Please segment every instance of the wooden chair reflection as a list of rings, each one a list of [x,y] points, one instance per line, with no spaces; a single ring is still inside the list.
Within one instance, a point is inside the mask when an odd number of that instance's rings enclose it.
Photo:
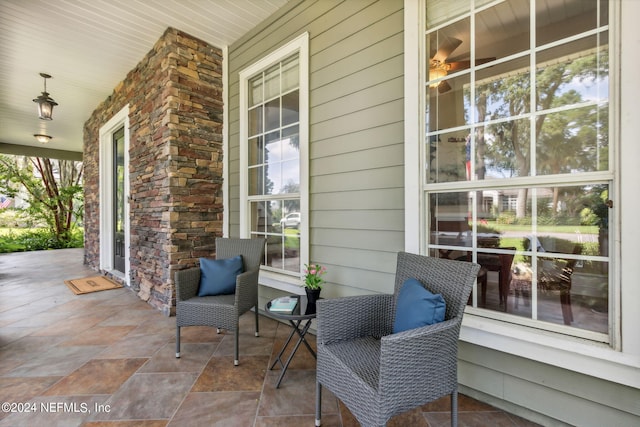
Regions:
[[[483,307],[486,307],[487,276],[489,271],[498,272],[498,288],[499,304],[505,312],[507,309],[507,302],[511,277],[511,269],[516,249],[515,247],[506,247],[501,249],[508,250],[510,253],[490,254],[478,254],[478,262],[481,266],[478,276],[478,283],[480,286],[481,299]]]
[[[538,276],[538,285],[540,290],[544,292],[559,292],[560,301],[562,310],[564,325],[570,325],[573,321],[573,315],[571,305],[571,298],[572,276],[577,259],[557,259],[550,268],[540,268]],[[582,253],[582,244],[575,244],[573,251],[574,256]]]
[[[498,290],[499,304],[505,312],[507,309],[507,299],[510,287],[511,277],[511,268],[516,249],[515,247],[500,248],[511,252],[504,254],[500,254],[478,253],[477,262],[481,267],[477,275],[477,280],[480,291],[481,300],[480,301],[482,307],[486,307],[486,302],[488,275],[488,271],[498,272]],[[471,261],[471,252],[455,259],[461,261]],[[472,304],[470,299],[469,304]]]

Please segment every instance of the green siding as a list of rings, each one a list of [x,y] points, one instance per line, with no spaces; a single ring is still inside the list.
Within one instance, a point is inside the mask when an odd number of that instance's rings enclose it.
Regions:
[[[558,420],[570,425],[591,426],[637,426],[640,419],[640,389],[600,380],[593,377],[467,343],[461,342],[459,350],[459,382],[481,394],[480,398],[504,409],[546,425],[559,425]]]
[[[230,235],[239,235],[239,72],[303,32],[309,32],[310,106],[309,152],[310,204],[310,259],[328,266],[325,294],[333,296],[392,291],[395,254],[404,247],[404,207],[403,62],[403,2],[399,0],[364,1],[332,1],[322,0],[291,3],[229,48],[229,161]],[[260,294],[266,300],[273,291],[265,291]]]

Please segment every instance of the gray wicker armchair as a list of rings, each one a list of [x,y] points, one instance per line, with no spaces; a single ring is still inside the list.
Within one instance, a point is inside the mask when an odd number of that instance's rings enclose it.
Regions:
[[[393,416],[449,394],[451,398],[452,425],[457,425],[457,353],[459,333],[464,310],[480,267],[469,262],[435,258],[400,252],[398,256],[394,295],[382,294],[320,300],[317,304],[317,372],[316,395],[316,426],[321,424],[321,394],[322,385],[335,394],[347,407],[363,426],[383,426]],[[446,302],[445,321],[393,334],[397,294],[408,278],[415,278],[432,292],[442,294]]]
[[[258,298],[258,277],[260,264],[264,256],[265,239],[256,239],[218,238],[216,242],[216,259],[224,259],[242,255],[243,265],[243,272],[236,277],[236,294],[198,297],[198,291],[201,271],[199,267],[177,271],[175,275],[176,297],[176,357],[180,358],[180,327],[198,325],[211,326],[220,329],[234,330],[235,336],[235,365],[239,365],[239,351],[238,332],[239,316],[255,306],[256,337],[259,333]]]

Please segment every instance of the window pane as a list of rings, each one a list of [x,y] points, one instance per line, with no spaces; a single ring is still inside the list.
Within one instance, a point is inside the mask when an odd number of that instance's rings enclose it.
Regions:
[[[286,271],[298,272],[300,269],[300,234],[298,229],[292,228],[288,228],[285,230],[284,241],[284,261],[283,266]]]
[[[283,145],[283,160],[298,159],[300,158],[299,151],[299,129],[297,125],[291,127],[283,129],[282,133]]]
[[[268,202],[270,208],[269,217],[269,223],[267,229],[267,238],[266,265],[279,269],[283,269],[287,271],[298,272],[300,268],[300,261],[299,257],[300,249],[300,243],[299,228],[301,220],[299,199],[284,199],[282,200],[275,200]]]
[[[248,155],[249,159],[248,163],[250,167],[251,166],[262,164],[264,161],[264,144],[263,137],[258,137],[249,139],[248,146]]]
[[[432,81],[443,77],[453,72],[469,68],[468,60],[470,57],[470,18],[465,18],[429,34],[426,39],[427,49],[429,53],[428,74],[428,81]],[[441,83],[438,89],[441,94],[449,90],[447,84]],[[435,83],[430,83],[430,88],[434,88],[439,84]]]
[[[459,76],[443,80],[434,87],[428,86],[426,96],[427,100],[426,121],[426,127],[428,132],[432,132],[453,127],[462,126],[469,123],[469,93],[468,89],[470,81],[470,74],[464,74]]]
[[[253,196],[254,195],[260,195],[264,194],[264,166],[259,166],[250,168],[248,172],[248,194]]]
[[[276,129],[280,127],[280,97],[270,101],[265,104],[265,131],[270,131]]]
[[[430,243],[435,245],[452,246],[460,246],[471,247],[472,244],[468,216],[471,201],[468,192],[452,192],[448,193],[431,194],[429,199],[430,225]],[[446,253],[448,258],[456,259],[459,256],[451,257],[452,248],[443,248],[443,254]]]
[[[265,136],[266,142],[266,162],[272,163],[281,161],[282,156],[280,132],[278,131],[270,133]]]
[[[531,85],[529,67],[529,57],[523,57],[485,69],[476,71],[476,122],[481,122],[516,116],[530,112],[530,91]]]
[[[516,53],[528,50],[530,43],[530,4],[528,0],[507,0],[478,13],[476,17],[476,64],[488,62],[497,58],[503,58]]]
[[[607,32],[596,36],[592,36],[550,49],[542,51],[537,55],[536,79],[537,103],[537,110],[542,110],[587,102],[598,102],[608,99],[608,47]]]
[[[296,90],[287,94],[282,97],[282,126],[287,126],[291,124],[297,123],[299,120],[299,92],[300,91]]]
[[[478,275],[477,282],[477,294],[476,302],[478,307],[500,311],[508,311],[508,297],[510,290],[512,275],[512,271],[517,252],[515,247],[511,247],[495,246],[496,251],[492,252],[488,251],[478,251],[476,262],[481,265],[481,269]],[[497,241],[491,240],[492,245]]]
[[[445,182],[464,181],[468,179],[467,172],[467,155],[465,141],[469,131],[459,131],[455,132],[447,132],[430,136],[428,146],[430,157],[427,167],[427,180],[432,183],[441,182]]]
[[[595,105],[563,111],[539,116],[537,121],[542,122],[536,148],[536,167],[538,175],[559,174],[568,174],[582,172],[589,172],[608,169],[608,163],[606,155],[602,159],[607,143],[607,126],[600,122],[599,108]],[[607,107],[599,107],[603,110]]]
[[[268,161],[265,167],[266,182],[265,191],[263,194],[278,194],[282,186],[282,177],[281,162],[274,162]]]
[[[427,49],[432,65],[448,63],[448,60],[452,55],[456,57],[463,53],[469,54],[470,26],[470,18],[465,18],[430,33],[427,38]]]
[[[267,219],[267,212],[265,202],[250,202],[251,221],[251,225],[250,229],[252,233],[263,233],[266,231]]]
[[[578,258],[566,256],[558,258],[541,257],[537,258],[538,271],[537,276],[537,294],[538,320],[559,324],[563,324],[602,333],[608,333],[608,279],[605,272],[609,269],[607,263],[582,260]],[[576,251],[581,251],[578,244]]]
[[[268,217],[267,230],[268,233],[281,233],[280,225],[280,221],[282,216],[282,207],[283,205],[282,200],[270,200],[267,204],[268,210],[267,219]]]
[[[493,179],[503,179],[530,175],[530,153],[531,149],[530,136],[530,118],[506,121],[487,125],[476,128],[471,144],[475,144],[475,155],[476,161],[474,178],[478,180]]]
[[[603,333],[608,332],[608,305],[607,298],[608,292],[607,263],[595,261],[585,261],[580,256],[585,250],[585,246],[579,243],[574,246],[572,253],[558,257],[551,257],[541,256],[537,257],[537,268],[536,281],[538,308],[538,319],[549,322],[569,325]]]
[[[288,193],[288,194],[300,192],[300,177],[299,160],[294,160],[292,161],[286,161],[282,163],[282,185],[278,192],[279,194]]]
[[[264,74],[265,84],[264,95],[264,99],[267,100],[280,95],[280,65],[278,64],[266,70]]]
[[[427,27],[434,27],[439,25],[448,20],[469,12],[469,1],[434,0],[430,0],[426,6],[426,17]]]
[[[263,132],[263,106],[259,106],[248,111],[248,134],[250,137],[258,134]]]
[[[262,75],[260,75],[250,80],[248,84],[249,88],[248,93],[248,106],[252,107],[262,102],[263,98]]]
[[[299,85],[299,63],[298,56],[296,55],[282,62],[282,92],[287,92],[298,87]]]
[[[597,1],[571,0],[546,0],[536,2],[536,45],[539,46],[596,28],[598,24],[597,19]]]
[[[286,199],[284,200],[283,201],[283,218],[290,214],[300,213],[300,200],[298,199]],[[300,219],[298,219],[299,223]],[[294,219],[295,221],[295,216]]]
[[[267,241],[265,254],[266,260],[266,265],[275,268],[279,269],[283,269],[284,253],[284,235],[280,234],[276,235],[271,235],[267,236]]]

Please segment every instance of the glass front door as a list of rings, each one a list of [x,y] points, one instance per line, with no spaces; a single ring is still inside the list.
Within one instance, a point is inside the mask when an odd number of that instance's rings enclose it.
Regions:
[[[124,179],[125,175],[124,160],[124,126],[113,134],[113,220],[114,246],[113,261],[114,269],[121,272],[125,273],[125,196]]]

